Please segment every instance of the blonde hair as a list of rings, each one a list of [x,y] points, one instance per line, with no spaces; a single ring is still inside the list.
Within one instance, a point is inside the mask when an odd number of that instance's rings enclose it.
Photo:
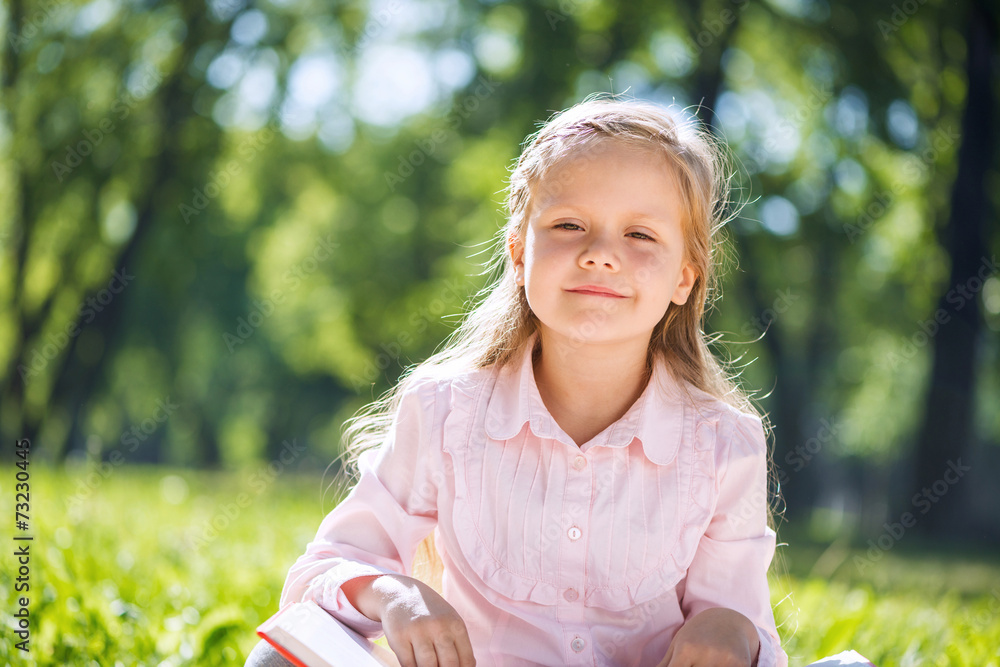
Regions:
[[[769,434],[769,422],[734,380],[712,354],[708,345],[716,343],[720,335],[708,336],[701,330],[706,311],[718,298],[716,265],[724,258],[723,226],[737,213],[724,217],[730,191],[726,147],[700,126],[696,118],[681,122],[667,109],[652,103],[596,94],[550,118],[521,145],[523,150],[512,170],[506,190],[507,222],[495,239],[494,254],[486,269],[496,277],[476,296],[477,302],[436,353],[425,361],[407,368],[396,385],[345,423],[344,456],[353,464],[362,451],[381,445],[388,431],[402,394],[414,379],[427,373],[447,373],[495,366],[499,369],[518,357],[539,324],[528,304],[523,286],[516,284],[508,246],[513,238],[524,238],[534,188],[554,166],[566,160],[595,155],[593,149],[612,141],[659,153],[669,161],[683,200],[683,233],[687,256],[698,276],[685,304],[671,303],[652,333],[647,358],[647,373],[657,359],[663,361],[676,378],[744,412],[760,416]],[[413,574],[439,591],[443,565],[434,546],[433,533],[421,543],[413,561]]]

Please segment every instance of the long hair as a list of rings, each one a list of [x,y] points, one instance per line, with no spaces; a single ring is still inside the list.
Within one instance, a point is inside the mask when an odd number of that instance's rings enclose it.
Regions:
[[[698,276],[685,304],[671,303],[652,332],[647,357],[647,373],[655,361],[662,361],[686,391],[689,385],[734,407],[760,417],[769,435],[770,423],[745,393],[710,351],[719,336],[707,336],[701,328],[707,311],[718,298],[717,265],[726,259],[723,227],[736,213],[725,215],[730,203],[727,147],[701,128],[696,118],[683,122],[668,109],[652,103],[597,94],[553,116],[525,140],[505,190],[508,219],[495,238],[492,258],[486,268],[493,277],[474,299],[476,303],[431,358],[407,368],[396,385],[345,422],[343,452],[350,465],[362,452],[383,443],[402,395],[413,379],[428,374],[440,375],[494,366],[500,369],[520,357],[529,338],[538,330],[538,321],[529,306],[523,286],[517,285],[508,246],[515,237],[523,239],[534,191],[550,170],[565,160],[599,156],[601,147],[612,141],[658,153],[667,159],[680,191],[685,216],[682,225],[687,257]],[[443,566],[430,535],[421,543],[413,562],[413,574],[439,591]]]

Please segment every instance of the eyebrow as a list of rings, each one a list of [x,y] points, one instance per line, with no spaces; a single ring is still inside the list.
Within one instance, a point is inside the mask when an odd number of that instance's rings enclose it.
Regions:
[[[624,214],[627,220],[641,220],[660,223],[667,222],[666,219],[643,212],[639,211],[628,211]],[[539,214],[543,216],[551,215],[552,211],[567,210],[567,211],[582,212],[582,209],[574,205],[560,203],[548,206],[540,210]]]

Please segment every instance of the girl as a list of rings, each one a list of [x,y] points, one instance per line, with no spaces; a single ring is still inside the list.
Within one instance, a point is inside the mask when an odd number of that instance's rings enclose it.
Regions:
[[[680,124],[666,110],[650,103],[593,97],[553,117],[532,137],[510,176],[507,222],[492,265],[500,275],[440,352],[412,370],[395,389],[352,420],[346,434],[361,475],[348,497],[324,518],[316,536],[287,574],[279,606],[310,598],[370,639],[383,635],[403,667],[570,665],[698,667],[787,665],[771,612],[766,574],[776,546],[767,503],[768,459],[764,421],[709,351],[701,326],[714,283],[726,189],[721,150],[694,124]],[[440,591],[411,575],[417,545],[424,546],[442,575]],[[283,664],[262,642],[246,664]]]

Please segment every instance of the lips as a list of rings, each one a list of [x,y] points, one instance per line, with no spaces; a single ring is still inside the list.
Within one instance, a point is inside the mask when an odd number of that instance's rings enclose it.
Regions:
[[[602,286],[586,284],[566,291],[581,294],[599,296],[617,298],[625,298],[623,295],[610,288]]]

